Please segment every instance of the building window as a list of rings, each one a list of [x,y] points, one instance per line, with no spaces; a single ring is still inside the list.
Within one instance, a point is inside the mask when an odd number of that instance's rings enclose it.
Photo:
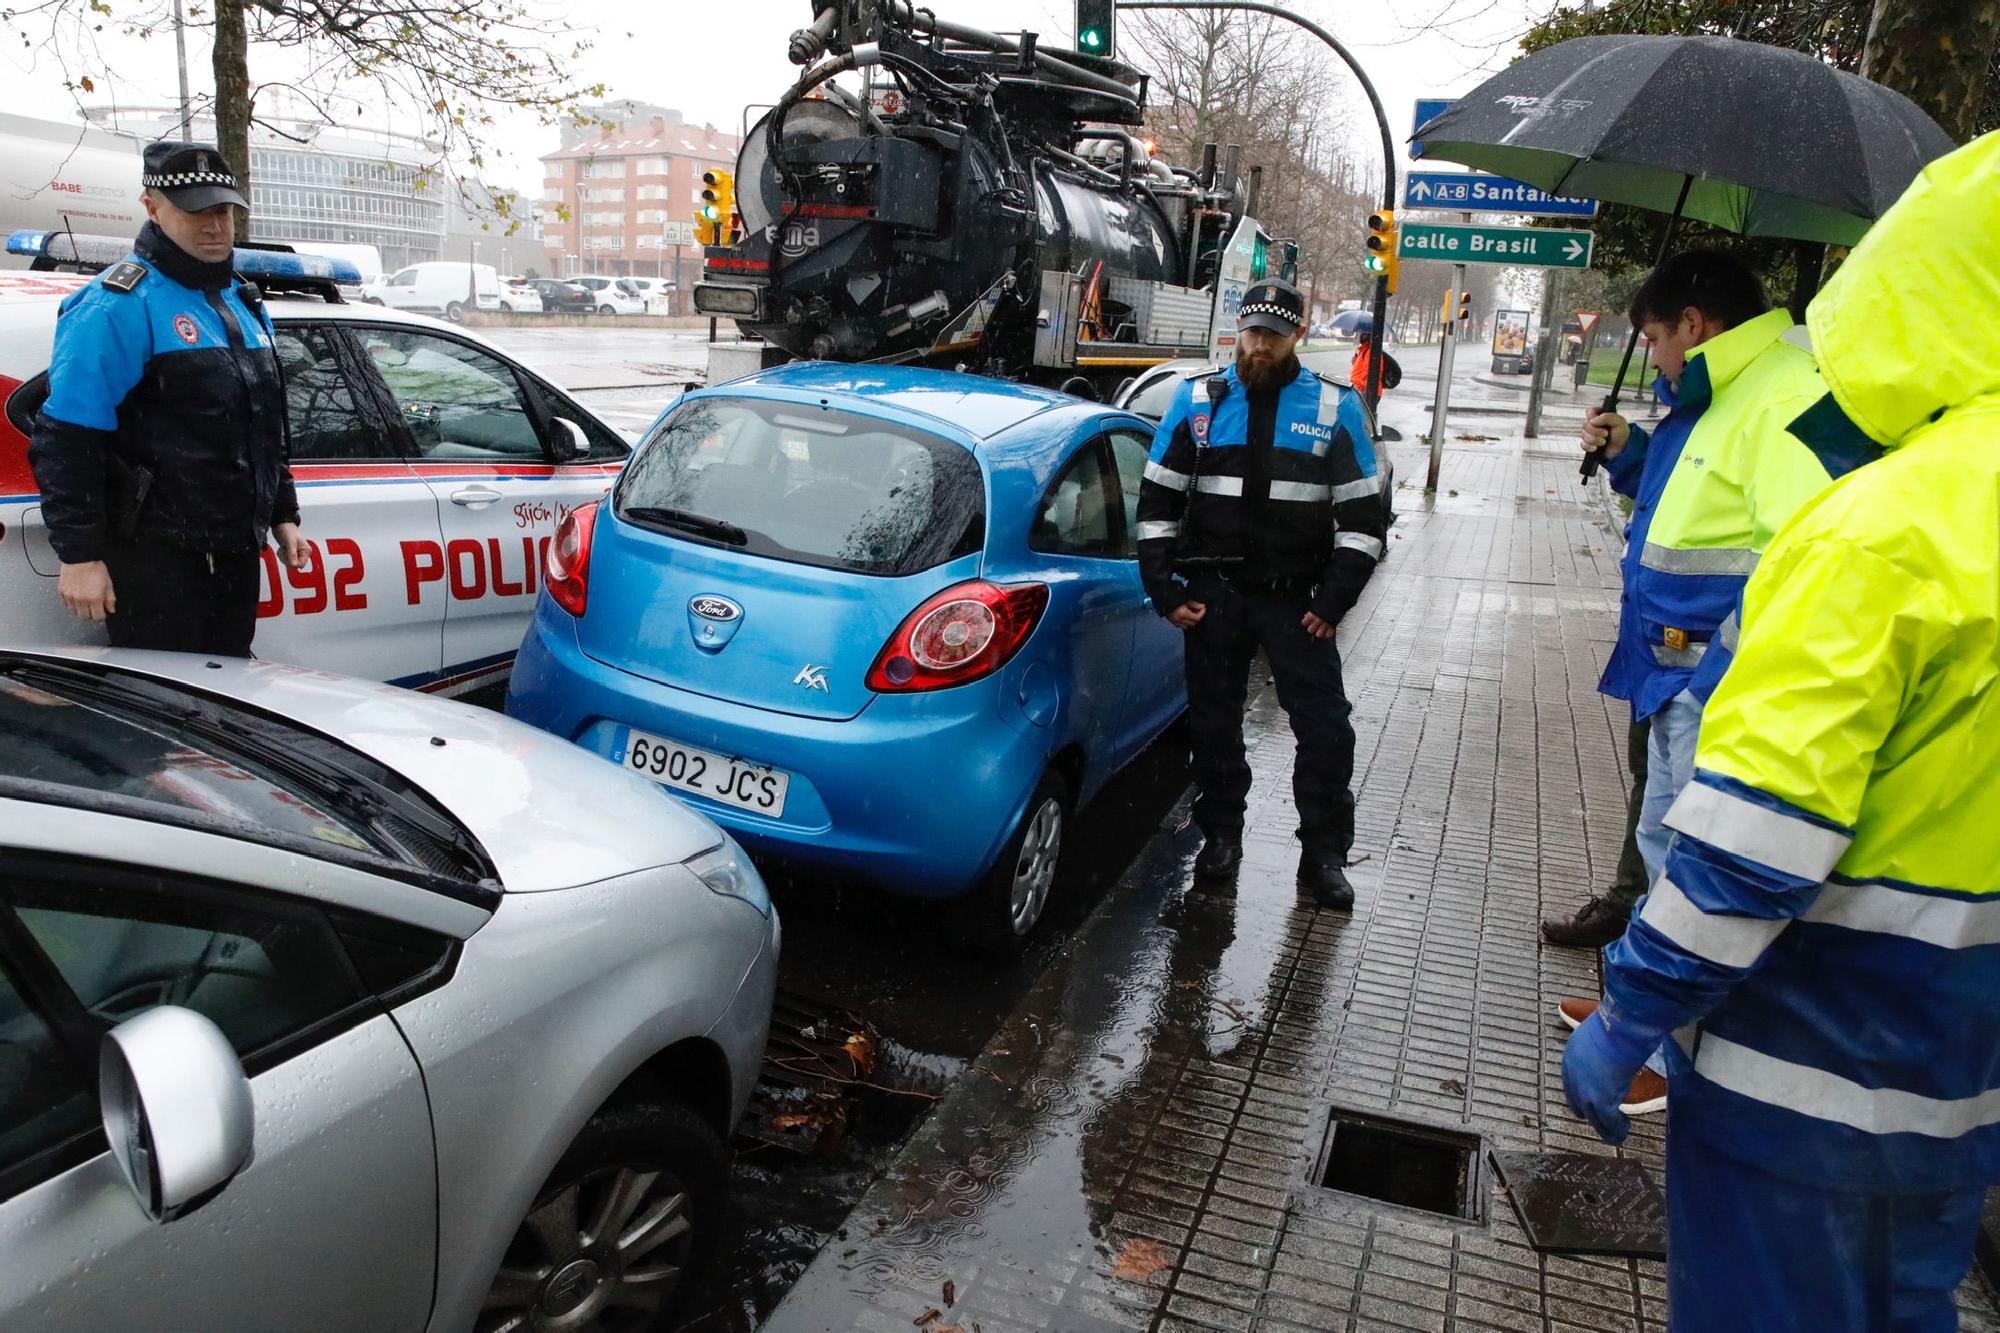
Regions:
[[[634,164],[633,174],[640,176],[668,174],[670,167],[669,159],[664,157],[638,158]]]
[[[636,215],[636,222],[643,224],[651,223],[656,224],[665,222],[667,214],[665,209],[640,209]]]
[[[611,159],[609,160],[595,160],[585,163],[582,174],[587,179],[623,178],[626,174],[626,163],[624,159]]]
[[[663,201],[670,198],[669,187],[665,185],[647,185],[638,187],[635,197],[642,201],[652,200],[657,201]]]
[[[584,187],[579,190],[579,198],[583,203],[600,203],[623,202],[626,193],[622,187]]]
[[[586,214],[584,220],[587,227],[595,229],[623,228],[625,220],[624,214],[619,211],[595,211]]]
[[[662,248],[662,237],[658,235],[642,235],[637,238],[637,249],[642,250],[657,250]]]

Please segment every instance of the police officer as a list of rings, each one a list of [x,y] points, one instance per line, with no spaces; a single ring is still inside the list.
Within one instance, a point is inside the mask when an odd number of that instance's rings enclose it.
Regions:
[[[1183,384],[1157,430],[1138,503],[1138,544],[1143,581],[1157,611],[1187,633],[1184,657],[1198,798],[1194,815],[1206,838],[1195,868],[1204,878],[1228,877],[1240,863],[1245,800],[1251,781],[1241,730],[1250,661],[1263,648],[1298,743],[1293,782],[1303,847],[1298,882],[1323,907],[1350,909],[1355,898],[1343,872],[1354,835],[1352,783],[1354,739],[1334,635],[1383,553],[1388,513],[1360,396],[1303,368],[1294,353],[1306,318],[1301,294],[1287,281],[1263,280],[1249,287],[1239,313],[1235,365]]]
[[[63,302],[56,329],[48,395],[32,433],[30,455],[48,535],[60,563],[58,593],[74,615],[106,623],[112,645],[247,657],[255,628],[261,552],[271,535],[286,566],[304,569],[308,556],[285,446],[285,403],[270,321],[256,287],[236,279],[232,267],[236,211],[248,206],[225,159],[212,146],[172,141],[149,144],[143,158],[144,205],[149,216],[130,255]]]

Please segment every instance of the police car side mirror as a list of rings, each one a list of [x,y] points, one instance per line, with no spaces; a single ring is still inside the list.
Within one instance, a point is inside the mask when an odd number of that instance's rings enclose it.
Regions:
[[[574,462],[588,457],[591,450],[590,442],[581,427],[570,419],[559,416],[552,418],[556,427],[555,452],[558,463]]]

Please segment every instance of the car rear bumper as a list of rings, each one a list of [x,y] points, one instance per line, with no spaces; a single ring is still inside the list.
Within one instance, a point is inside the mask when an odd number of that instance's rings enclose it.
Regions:
[[[610,759],[626,726],[694,747],[785,770],[792,777],[782,817],[776,819],[673,788],[676,796],[730,831],[754,853],[844,872],[908,896],[950,897],[970,889],[1004,844],[1048,762],[1046,732],[1016,730],[1002,716],[998,695],[1006,672],[956,689],[909,696],[879,696],[857,717],[844,722],[800,717],[698,695],[597,663],[578,648],[573,622],[543,599],[516,661],[506,705],[508,714]]]

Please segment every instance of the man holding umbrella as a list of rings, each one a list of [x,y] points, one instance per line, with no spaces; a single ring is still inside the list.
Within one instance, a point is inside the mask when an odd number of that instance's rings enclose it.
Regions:
[[[1629,931],[1606,952],[1606,1000],[1568,1043],[1563,1073],[1570,1104],[1615,1143],[1629,1128],[1615,1105],[1640,1062],[1668,1035],[1673,1089],[1667,1140],[1671,1327],[1708,1333],[1785,1328],[1951,1330],[1986,1188],[2000,1177],[2000,671],[2000,338],[1965,311],[2000,308],[2000,135],[1990,134],[1933,164],[1857,248],[1809,309],[1808,323],[1829,394],[1791,428],[1820,449],[1891,451],[1815,496],[1770,547],[1744,591],[1739,651],[1705,711],[1695,774],[1666,820],[1676,833],[1664,871]]]

